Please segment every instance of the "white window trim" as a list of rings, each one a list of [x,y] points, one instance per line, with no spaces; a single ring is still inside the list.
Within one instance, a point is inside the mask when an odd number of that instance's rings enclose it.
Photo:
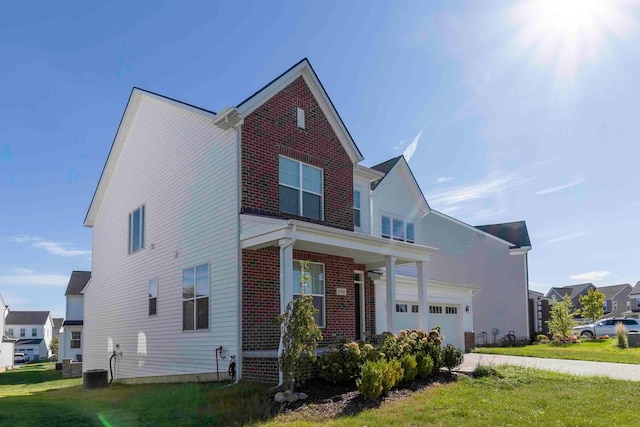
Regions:
[[[297,127],[303,129],[305,129],[305,124],[306,126],[305,119],[305,110],[299,107],[296,107],[296,111]]]
[[[380,235],[382,238],[386,238],[390,240],[407,242],[408,243],[416,243],[416,225],[415,221],[412,221],[395,216],[384,213],[382,213],[380,219]],[[394,231],[393,226],[393,221],[403,222],[404,234],[404,239],[394,237],[393,234]],[[389,224],[390,228],[390,234],[383,234],[382,227],[384,218],[388,218],[390,222]],[[413,240],[407,240],[407,230],[408,224],[413,224]]]
[[[210,331],[211,325],[211,264],[207,262],[199,264],[189,268],[184,268],[181,270],[182,274],[185,270],[193,269],[195,278],[194,285],[194,298],[187,298],[181,297],[181,323],[183,320],[184,313],[183,302],[186,301],[194,301],[194,309],[193,314],[194,326],[194,330],[186,330],[181,327],[181,331],[184,333],[201,333]],[[208,265],[208,293],[206,297],[196,297],[197,278],[196,273],[196,268],[203,265]],[[208,298],[207,313],[207,328],[197,328],[197,304],[196,299]],[[181,282],[181,293],[183,284]]]
[[[303,203],[303,194],[304,192],[315,195],[320,196],[320,221],[324,221],[324,169],[312,165],[283,155],[279,155],[279,159],[281,157],[299,164],[299,187],[295,187],[285,183],[280,182],[280,179],[278,179],[279,186],[290,188],[297,190],[299,195],[299,213],[294,215],[305,218],[314,219],[303,215],[304,208]],[[303,189],[303,165],[305,165],[318,170],[321,172],[321,184],[322,192],[318,193],[313,191]]]
[[[20,328],[20,337],[26,337],[26,328]]]
[[[362,193],[359,189],[355,189],[353,190],[354,196],[354,204],[353,208],[354,212],[354,229],[359,230],[363,229],[362,228]],[[355,225],[355,213],[357,210],[360,220],[360,225]],[[355,205],[355,193],[358,193],[358,197],[359,205],[361,206],[357,207]]]
[[[32,328],[31,335],[32,338],[38,336],[38,333],[37,328]]]
[[[135,209],[130,212],[128,216],[128,254],[134,254],[139,252],[145,248],[146,232],[145,233],[146,223],[146,205],[142,204]],[[140,210],[140,226],[139,235],[140,246],[138,249],[134,250],[133,246],[134,242],[133,223],[133,216],[137,210]]]
[[[71,349],[81,349],[82,347],[82,332],[80,331],[71,331],[70,338],[70,342],[69,344]],[[80,334],[80,338],[76,339],[73,338],[73,334],[75,333]],[[73,347],[73,343],[74,341],[78,341],[78,347]]]
[[[324,263],[314,262],[309,261],[308,264],[322,265],[323,286],[324,292],[323,294],[305,293],[305,295],[316,296],[323,298],[323,313],[322,318],[324,322],[322,325],[317,326],[322,329],[326,328],[327,321],[326,312],[327,301],[326,294],[327,289],[326,288],[326,267]],[[296,293],[295,290],[298,284],[293,284],[294,288],[293,296],[302,294]],[[299,262],[299,259],[295,259],[294,262]]]

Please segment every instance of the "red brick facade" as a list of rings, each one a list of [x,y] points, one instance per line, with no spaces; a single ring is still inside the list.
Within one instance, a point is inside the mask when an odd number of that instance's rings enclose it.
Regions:
[[[246,117],[242,129],[241,159],[242,163],[242,212],[298,219],[353,231],[353,165],[316,100],[303,79],[299,77],[294,81]],[[279,208],[279,154],[322,168],[324,173],[324,221],[317,221],[281,212]],[[296,110],[297,106],[305,110],[305,129],[297,128]]]
[[[473,332],[465,332],[464,334],[464,338],[465,344],[464,342],[465,348],[465,353],[468,353],[472,351],[475,347],[475,333]]]

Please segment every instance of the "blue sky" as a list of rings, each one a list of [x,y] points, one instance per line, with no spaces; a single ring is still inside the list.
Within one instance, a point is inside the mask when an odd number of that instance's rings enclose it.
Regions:
[[[640,96],[639,7],[628,1],[483,2],[325,1],[298,2],[116,2],[8,3],[0,17],[0,293],[13,310],[51,310],[55,316],[64,316],[64,290],[71,270],[91,269],[91,230],[81,226],[130,92],[133,85],[215,111],[241,101],[302,58],[308,57],[370,166],[404,152],[412,142],[416,142],[410,165],[432,207],[474,225],[526,219],[534,248],[530,254],[530,288],[544,292],[551,286],[592,281],[596,286],[640,281],[640,194],[638,172],[640,124],[637,114]]]

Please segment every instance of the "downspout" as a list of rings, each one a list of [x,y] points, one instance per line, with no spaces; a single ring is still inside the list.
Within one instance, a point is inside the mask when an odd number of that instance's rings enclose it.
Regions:
[[[236,163],[237,183],[237,205],[238,213],[236,225],[237,229],[238,271],[237,304],[237,314],[238,318],[237,325],[237,345],[236,368],[236,373],[235,384],[240,381],[242,374],[242,364],[243,360],[242,355],[242,311],[242,276],[242,259],[240,216],[242,205],[242,201],[241,197],[242,193],[242,179],[241,175],[242,169],[241,160],[241,126],[236,127],[236,155],[237,159]]]
[[[528,263],[528,249],[524,254],[525,281],[526,281],[525,285],[526,299],[526,308],[525,312],[527,328],[527,339],[530,340],[532,336],[530,335],[531,331],[530,327],[531,325],[529,317],[529,286]],[[538,306],[534,305],[534,314],[536,311]],[[537,322],[534,326],[534,330],[537,329]]]
[[[292,232],[292,236],[291,241],[285,244],[280,244],[280,285],[281,307],[281,313],[284,313],[286,309],[286,303],[284,299],[285,291],[285,281],[284,279],[285,275],[284,254],[284,250],[289,247],[294,245],[296,241],[297,225],[293,223]],[[281,334],[279,343],[278,354],[278,362],[282,356],[283,350],[283,342],[284,330],[281,325]],[[284,382],[284,378],[283,371],[279,368],[279,380],[278,385],[273,388],[278,388],[282,386]]]
[[[374,236],[374,227],[373,222],[374,218],[373,207],[373,196],[374,192],[371,188],[371,183],[369,183],[369,214],[370,218],[369,227],[369,235]]]

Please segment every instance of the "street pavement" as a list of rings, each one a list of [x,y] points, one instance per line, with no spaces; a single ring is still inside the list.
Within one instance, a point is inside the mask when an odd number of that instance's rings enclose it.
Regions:
[[[499,365],[503,364],[527,367],[585,376],[604,376],[616,379],[640,381],[640,365],[630,364],[568,360],[527,357],[472,353],[464,354],[464,361],[458,371],[466,373],[471,373],[479,363],[485,365]]]

